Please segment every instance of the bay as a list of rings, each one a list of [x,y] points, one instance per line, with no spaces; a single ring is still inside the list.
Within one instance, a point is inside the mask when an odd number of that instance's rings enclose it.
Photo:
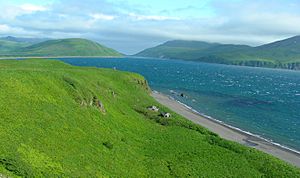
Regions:
[[[185,104],[191,107],[200,113],[210,116],[225,123],[268,139],[296,150],[300,150],[300,71],[295,71],[248,67],[234,66],[175,60],[168,60],[145,58],[140,58],[127,57],[123,58],[62,58],[61,60],[70,64],[80,66],[91,66],[103,68],[113,68],[120,70],[134,72],[141,74],[147,79],[151,88],[168,95]]]

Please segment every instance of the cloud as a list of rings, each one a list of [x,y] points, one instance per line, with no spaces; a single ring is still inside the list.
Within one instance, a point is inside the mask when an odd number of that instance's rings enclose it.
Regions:
[[[254,35],[259,36],[263,38],[269,36],[277,37],[282,38],[294,35],[300,34],[300,3],[296,1],[292,0],[288,1],[276,0],[268,0],[252,1],[243,0],[234,2],[236,1],[230,2],[226,1],[215,1],[212,5],[217,15],[216,18],[221,17],[223,18],[223,22],[217,26],[219,27],[212,30],[217,31],[221,34],[225,33],[229,35],[232,34],[237,34],[246,36],[249,35]]]
[[[0,32],[7,32],[11,29],[10,28],[8,25],[4,24],[0,24]]]
[[[29,0],[27,4],[12,4],[11,1],[0,1],[0,33],[4,35],[30,35],[40,37],[62,38],[71,37],[81,37],[96,40],[120,51],[127,54],[131,54],[139,51],[144,48],[153,46],[168,40],[176,39],[197,40],[215,42],[256,45],[300,34],[300,0],[204,0],[200,2],[196,0],[183,1],[177,0],[171,2],[154,0],[150,2],[143,0],[139,1],[127,0],[57,0],[50,3],[37,4]]]
[[[21,35],[25,37],[28,36],[32,36],[39,35],[39,32],[33,31],[29,31],[19,27],[13,27],[6,24],[0,24],[0,35]]]
[[[95,20],[113,20],[117,17],[116,16],[103,14],[101,13],[96,13],[94,14],[90,14],[90,17],[94,18],[92,19]]]
[[[133,13],[129,13],[128,15],[130,15],[128,16],[136,20],[153,20],[157,21],[172,20],[180,20],[180,18],[176,17],[164,16],[148,15],[141,15]]]
[[[47,9],[46,7],[32,4],[24,4],[19,7],[23,10],[23,11],[31,13],[39,11],[46,11]]]
[[[15,19],[16,17],[30,14],[34,13],[49,10],[44,6],[42,6],[30,4],[15,5],[9,4],[4,4],[4,5],[0,3],[0,9],[1,13],[0,16],[0,20],[4,19],[11,20]]]

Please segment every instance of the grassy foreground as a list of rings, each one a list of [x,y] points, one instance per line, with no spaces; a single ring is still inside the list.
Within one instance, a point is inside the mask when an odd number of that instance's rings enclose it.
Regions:
[[[264,153],[220,138],[215,134],[173,113],[170,119],[160,118],[158,114],[144,109],[150,105],[157,105],[165,111],[171,112],[157,103],[149,95],[149,88],[144,78],[136,74],[105,69],[76,67],[52,60],[0,60],[0,134],[1,138],[0,151],[0,174],[15,177],[156,177],[255,177],[300,177],[300,170]]]

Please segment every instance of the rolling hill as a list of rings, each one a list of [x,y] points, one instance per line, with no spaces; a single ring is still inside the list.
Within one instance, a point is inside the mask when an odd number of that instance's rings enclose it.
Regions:
[[[0,54],[4,54],[9,53],[13,51],[17,50],[21,48],[27,47],[34,44],[42,42],[47,40],[48,39],[36,38],[20,38],[9,36],[5,37],[1,37],[0,40]]]
[[[108,69],[77,67],[53,60],[36,60],[0,60],[0,123],[0,134],[1,138],[0,155],[0,176],[19,177],[300,177],[300,170],[278,159],[254,149],[224,140],[215,134],[200,126],[196,125],[159,104],[149,95],[150,90],[144,78],[136,74]],[[171,113],[171,118],[160,117],[158,113],[145,108],[152,105],[156,105],[163,111]]]
[[[3,39],[0,39],[0,54],[4,54],[9,53],[12,51],[16,50],[23,47],[26,47],[32,44],[24,42],[19,42],[11,41]]]
[[[24,57],[28,56],[33,57],[45,57],[52,56],[50,57],[67,56],[121,56],[121,54],[114,50],[106,47],[95,42],[89,40],[77,38],[68,39],[48,40],[39,43],[29,44],[26,42],[18,42],[10,40],[3,40],[7,43],[11,43],[14,47],[6,48],[0,46],[0,56],[7,56]],[[1,51],[1,47],[4,50]],[[1,40],[0,43],[1,46]]]
[[[253,47],[245,45],[222,44],[218,43],[210,43],[198,41],[183,41],[177,40],[173,41],[169,41],[159,46],[147,49],[135,55],[137,56],[148,57],[153,57],[175,59],[189,60],[196,61],[214,63],[228,64],[235,65],[241,65],[259,67],[267,67],[300,70],[300,36],[296,36],[294,37],[261,46]]]

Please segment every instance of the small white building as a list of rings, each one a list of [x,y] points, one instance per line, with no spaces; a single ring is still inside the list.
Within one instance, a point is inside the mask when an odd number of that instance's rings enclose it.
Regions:
[[[159,108],[155,106],[151,106],[147,108],[149,109],[148,110],[154,111],[157,112],[159,111]]]

